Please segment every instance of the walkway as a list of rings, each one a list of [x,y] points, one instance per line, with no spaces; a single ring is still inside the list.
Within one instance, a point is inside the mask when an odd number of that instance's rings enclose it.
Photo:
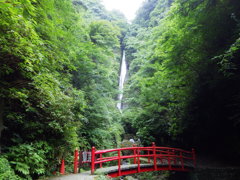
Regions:
[[[79,174],[75,174],[65,175],[57,177],[51,178],[51,180],[94,180],[96,176],[97,175],[91,175],[91,172],[89,171],[85,171],[87,172],[83,172]]]

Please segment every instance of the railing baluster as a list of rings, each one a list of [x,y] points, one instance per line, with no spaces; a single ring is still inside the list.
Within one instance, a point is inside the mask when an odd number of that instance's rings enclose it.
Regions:
[[[102,154],[100,154],[100,162],[102,159]],[[100,163],[100,168],[102,168],[102,163]]]
[[[138,172],[140,173],[141,172],[140,165],[140,155],[139,157],[140,153],[139,149],[137,149],[137,153],[138,167]]]
[[[95,168],[95,151],[96,151],[95,147],[92,147],[91,160],[91,174],[94,174]]]
[[[118,175],[121,176],[121,157],[120,150],[118,150]]]
[[[134,148],[133,153],[134,151],[134,164],[136,164],[136,148]],[[136,146],[134,143],[133,146],[133,147],[137,147]]]
[[[154,142],[152,142],[153,153],[154,159],[154,170],[157,171],[157,162],[156,151],[156,147]]]

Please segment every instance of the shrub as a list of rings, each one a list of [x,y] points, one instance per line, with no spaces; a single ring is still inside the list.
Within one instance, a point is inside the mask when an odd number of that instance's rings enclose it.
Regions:
[[[47,160],[48,155],[47,155],[51,149],[51,147],[45,142],[41,141],[39,142],[27,144],[22,144],[17,146],[13,146],[9,148],[9,153],[7,154],[9,159],[9,162],[14,169],[17,174],[18,174],[25,179],[30,179],[39,177],[41,175],[45,174],[47,170],[48,161]]]
[[[0,157],[0,180],[16,180],[20,179],[20,178],[16,176],[14,172],[11,168],[7,159],[3,157]]]

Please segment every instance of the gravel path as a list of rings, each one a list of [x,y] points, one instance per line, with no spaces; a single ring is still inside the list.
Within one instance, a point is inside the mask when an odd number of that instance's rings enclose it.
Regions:
[[[77,174],[73,174],[61,176],[52,178],[49,180],[95,180],[93,179],[97,176],[91,175],[90,176],[90,171],[86,171],[88,172],[85,172]]]

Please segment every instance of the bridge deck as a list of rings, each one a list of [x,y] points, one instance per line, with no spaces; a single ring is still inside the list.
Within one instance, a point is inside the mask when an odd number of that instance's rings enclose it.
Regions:
[[[190,170],[194,168],[194,165],[186,162],[185,164],[184,162],[184,168],[178,163],[175,164],[173,163],[172,162],[170,167],[168,163],[158,163],[157,166],[157,170],[171,170],[169,169],[175,170],[179,170],[186,171]],[[100,168],[96,170],[95,174],[109,174],[109,175],[118,173],[118,166],[112,166],[110,167]],[[124,164],[126,165],[121,165],[121,172],[123,176],[125,173],[123,172],[127,172],[126,174],[129,174],[129,171],[136,173],[138,170],[138,164]],[[141,172],[147,171],[151,171],[154,169],[154,165],[152,164],[140,164],[139,167],[140,165]]]

